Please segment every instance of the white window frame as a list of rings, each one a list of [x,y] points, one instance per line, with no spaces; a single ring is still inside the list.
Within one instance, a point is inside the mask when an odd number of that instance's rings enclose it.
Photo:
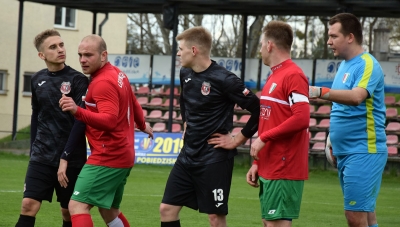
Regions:
[[[6,94],[8,90],[7,89],[7,78],[8,74],[6,70],[0,70],[0,82],[1,80],[0,87],[0,94]]]
[[[74,11],[74,25],[73,27],[69,26],[66,26],[66,17],[67,7],[61,7],[61,24],[55,24],[55,20],[54,23],[54,27],[57,28],[67,29],[71,29],[75,30],[76,29],[77,17],[77,10],[75,9],[69,8],[69,9]],[[55,14],[57,11],[57,5],[55,8]]]

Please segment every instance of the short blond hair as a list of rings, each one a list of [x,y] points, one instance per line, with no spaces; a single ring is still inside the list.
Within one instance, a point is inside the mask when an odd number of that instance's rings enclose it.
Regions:
[[[206,53],[210,54],[212,45],[212,38],[211,34],[208,30],[201,26],[197,26],[188,29],[177,35],[176,40],[179,41],[183,40],[188,43],[192,45],[197,45],[199,49]]]

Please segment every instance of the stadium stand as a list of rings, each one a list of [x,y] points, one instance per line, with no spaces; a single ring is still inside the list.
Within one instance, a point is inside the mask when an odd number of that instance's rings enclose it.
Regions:
[[[395,97],[390,95],[386,95],[388,96],[385,96],[385,100],[384,101],[387,106],[394,106],[396,102]]]
[[[165,132],[166,130],[166,124],[163,122],[156,122],[153,126],[153,128],[152,126],[154,132]]]
[[[160,110],[152,110],[146,117],[146,118],[150,119],[148,118],[153,119],[160,119],[162,116],[162,111]]]
[[[241,127],[234,127],[232,130],[231,134],[234,135],[238,134],[243,128]]]
[[[317,123],[317,120],[314,118],[310,118],[309,121],[309,127],[311,128],[312,127],[316,127]]]
[[[397,147],[393,146],[388,146],[388,156],[392,157],[394,156],[398,156],[398,151]]]
[[[400,123],[398,122],[389,122],[386,128],[386,133],[389,134],[400,134]]]
[[[318,108],[314,113],[314,116],[329,118],[331,110],[331,106],[323,105],[319,107]]]
[[[177,123],[173,123],[172,125],[171,132],[176,133],[182,132],[182,128],[181,124]]]
[[[309,105],[310,107],[310,115],[314,113],[315,111],[315,106],[311,104]]]
[[[162,98],[158,97],[153,97],[147,105],[152,106],[161,106],[163,102]]]
[[[317,142],[322,142],[320,141],[324,142],[326,140],[327,136],[326,132],[317,132],[312,138],[311,136],[310,142],[314,143]]]
[[[329,128],[330,124],[330,119],[323,119],[316,125],[316,129],[317,128],[321,130],[325,130]]]
[[[165,92],[162,93],[163,96],[169,96],[171,91],[171,88],[167,88],[165,91]],[[180,95],[178,87],[174,87],[174,96],[178,96]]]
[[[148,97],[146,96],[140,96],[142,97],[137,97],[137,100],[140,105],[143,106],[148,104]]]
[[[388,107],[386,110],[386,118],[389,120],[396,120],[397,118],[398,112],[397,108],[392,107]]]
[[[145,95],[147,95],[151,92],[150,91],[149,87],[145,86],[141,86],[143,87],[139,87],[139,89],[134,93],[137,95],[143,95],[141,96]]]
[[[398,145],[399,141],[398,140],[398,136],[396,135],[386,135],[387,142],[386,140],[387,145]]]
[[[170,103],[170,99],[169,98],[165,99],[165,101],[160,105],[164,107],[169,107]],[[173,101],[173,106],[176,107],[178,106],[177,99],[174,98]]]
[[[313,152],[324,152],[325,148],[325,142],[317,142],[313,144],[310,151]]]
[[[169,118],[169,111],[166,111],[161,118],[161,119],[166,120],[170,119]],[[172,114],[172,119],[174,119],[178,116],[177,115],[176,111],[173,111]]]

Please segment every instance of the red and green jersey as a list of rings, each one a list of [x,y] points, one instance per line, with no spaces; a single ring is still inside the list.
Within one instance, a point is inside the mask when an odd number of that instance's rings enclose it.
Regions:
[[[90,164],[115,168],[128,168],[133,166],[135,157],[134,148],[134,128],[136,123],[137,128],[142,129],[146,128],[141,106],[138,103],[131,89],[129,81],[125,74],[116,67],[108,63],[92,75],[85,100],[86,109],[79,108],[75,115],[76,118],[86,123],[86,134],[91,149],[91,153],[86,164]]]
[[[262,90],[260,101],[259,135],[261,140],[266,143],[258,154],[259,160],[254,163],[258,165],[258,174],[265,179],[272,180],[278,179],[297,180],[304,180],[308,178],[308,157],[309,139],[308,135],[309,119],[309,110],[308,91],[309,87],[307,79],[303,72],[292,60],[289,59],[271,68],[272,72]]]

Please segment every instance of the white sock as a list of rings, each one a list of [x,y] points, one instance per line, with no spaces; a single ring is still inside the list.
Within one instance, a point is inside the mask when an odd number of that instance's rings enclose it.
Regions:
[[[107,224],[108,226],[109,227],[124,227],[122,220],[118,217],[117,216],[114,220]]]

